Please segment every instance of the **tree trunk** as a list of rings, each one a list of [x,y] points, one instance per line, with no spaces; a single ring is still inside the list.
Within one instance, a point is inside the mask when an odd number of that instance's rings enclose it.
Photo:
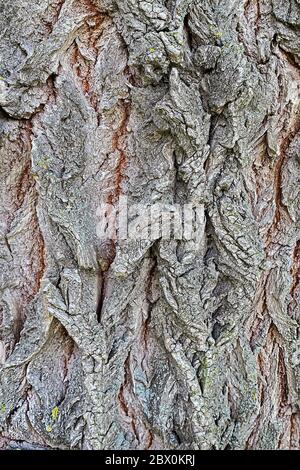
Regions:
[[[1,187],[0,290],[0,353],[1,375],[0,404],[0,448],[107,449],[299,449],[300,421],[299,417],[300,359],[299,319],[300,267],[300,102],[300,0],[48,0],[0,0],[0,88],[1,124],[0,175]],[[99,231],[108,216],[98,207],[115,208],[126,196],[131,234],[138,221],[148,226],[143,217],[153,205],[200,208],[204,233],[195,241],[186,237],[120,237],[118,232],[105,238]],[[134,210],[143,208],[137,220]]]

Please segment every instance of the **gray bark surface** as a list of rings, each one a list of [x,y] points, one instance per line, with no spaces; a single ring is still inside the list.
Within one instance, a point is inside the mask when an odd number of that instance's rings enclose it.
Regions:
[[[65,0],[0,0],[0,327],[0,448],[7,449],[300,449],[299,393],[300,381],[299,295],[300,291],[300,101],[300,0]],[[189,241],[151,240],[102,243],[96,233],[99,200],[116,201],[120,195],[126,195],[130,204],[196,204],[204,206],[205,235],[195,251]]]

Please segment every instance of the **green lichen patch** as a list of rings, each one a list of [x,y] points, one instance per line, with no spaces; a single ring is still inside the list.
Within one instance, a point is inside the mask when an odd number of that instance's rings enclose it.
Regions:
[[[57,406],[56,406],[52,409],[51,413],[51,417],[53,421],[56,421],[58,418],[59,414],[59,410]]]

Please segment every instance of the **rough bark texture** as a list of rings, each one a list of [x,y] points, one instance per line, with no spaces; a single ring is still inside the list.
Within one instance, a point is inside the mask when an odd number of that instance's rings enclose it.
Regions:
[[[300,276],[300,100],[300,0],[0,0],[0,94],[1,118],[0,181],[1,185],[0,230],[0,353],[1,375],[0,406],[0,444],[1,448],[118,449],[300,449],[300,423],[299,406],[300,376],[299,310]],[[195,251],[188,241],[155,240],[147,242],[102,243],[96,234],[96,211],[101,198],[113,203],[123,193],[131,203],[199,204],[205,207],[205,236]]]

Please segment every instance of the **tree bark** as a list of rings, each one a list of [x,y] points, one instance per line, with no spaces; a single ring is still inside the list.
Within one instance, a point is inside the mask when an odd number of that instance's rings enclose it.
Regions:
[[[0,223],[0,376],[0,447],[7,449],[300,449],[299,393],[300,381],[299,295],[300,291],[300,133],[299,77],[300,73],[300,0],[48,0],[0,0],[0,133],[1,218]],[[190,204],[204,208],[205,230],[196,250],[190,239],[168,240],[159,237],[149,240],[103,240],[97,236],[98,206],[102,201],[113,205],[124,195],[131,206]]]

